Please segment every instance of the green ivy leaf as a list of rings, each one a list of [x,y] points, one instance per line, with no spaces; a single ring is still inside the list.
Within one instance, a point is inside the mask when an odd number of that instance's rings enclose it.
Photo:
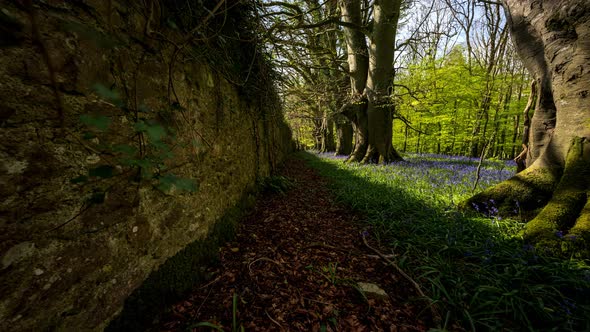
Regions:
[[[122,44],[115,36],[105,34],[88,25],[83,24],[76,22],[70,21],[62,24],[63,30],[75,32],[83,38],[87,40],[91,41],[97,46],[101,48],[113,48]]]
[[[91,127],[95,127],[97,129],[101,131],[106,131],[111,123],[111,119],[108,117],[101,115],[96,115],[84,114],[80,116],[80,121],[86,125]]]
[[[70,180],[70,181],[72,184],[76,184],[83,183],[88,181],[88,177],[86,176],[83,175],[79,176]]]
[[[91,204],[100,204],[104,202],[105,201],[106,193],[102,191],[99,191],[95,192],[89,197],[88,202]]]
[[[150,111],[150,110],[147,106],[142,104],[138,107],[138,111],[144,113],[149,113]]]
[[[160,190],[165,192],[171,190],[174,186],[177,190],[191,192],[196,192],[198,188],[196,181],[191,179],[185,178],[181,178],[173,174],[165,174],[158,179],[159,182],[157,188]]]
[[[166,23],[170,28],[177,30],[179,29],[177,25],[174,21],[169,18],[167,18]]]
[[[137,132],[142,132],[146,131],[147,127],[147,125],[144,121],[140,120],[138,122],[134,124],[134,130]]]
[[[160,142],[163,137],[165,137],[166,133],[165,129],[160,125],[156,124],[152,125],[148,125],[146,129],[146,132],[151,142]]]
[[[184,178],[177,178],[177,180],[175,184],[178,189],[183,190],[189,192],[195,192],[199,189],[198,188],[196,181],[192,179]]]
[[[93,89],[100,97],[117,105],[121,105],[121,101],[119,96],[116,91],[113,91],[105,86],[99,83],[97,83],[93,85]]]
[[[114,169],[112,166],[108,165],[102,165],[95,168],[89,170],[89,176],[92,177],[109,178],[113,176],[114,174]]]
[[[85,132],[82,137],[84,138],[82,139],[88,140],[92,139],[96,137],[96,135],[90,132]]]
[[[122,153],[128,156],[133,156],[137,154],[138,150],[135,146],[133,146],[125,144],[121,144],[113,146],[113,151],[115,152]]]

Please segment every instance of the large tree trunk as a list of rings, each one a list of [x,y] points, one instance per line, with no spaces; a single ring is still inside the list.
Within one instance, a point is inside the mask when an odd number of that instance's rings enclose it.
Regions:
[[[331,116],[329,111],[325,110],[322,117],[321,136],[321,145],[320,152],[331,152],[335,151],[334,134],[333,130],[334,124]]]
[[[366,85],[369,62],[367,46],[364,35],[360,30],[349,27],[344,27],[344,35],[346,40],[349,72],[351,87],[351,93],[348,101],[343,107],[341,113],[347,117],[353,124],[356,139],[354,149],[348,160],[349,161],[361,161],[368,147],[368,125],[366,111],[366,99],[362,95]],[[339,0],[339,6],[341,11],[342,21],[354,25],[358,27],[362,27],[361,2],[358,0]]]
[[[369,148],[363,161],[385,163],[402,159],[392,145],[392,131],[394,107],[390,96],[394,74],[393,67],[394,45],[401,4],[402,0],[375,0],[373,10],[374,21],[371,42],[369,50],[369,73],[365,91],[368,101]]]
[[[336,135],[336,148],[335,155],[350,155],[352,151],[353,146],[352,142],[353,138],[353,128],[351,122],[347,118],[341,115],[335,117]]]
[[[525,237],[537,241],[550,242],[558,231],[569,232],[590,241],[590,203],[588,203],[590,174],[590,60],[590,3],[586,0],[555,0],[549,1],[527,0],[505,0],[513,41],[525,64],[536,82],[538,95],[535,111],[530,126],[528,168],[511,179],[471,198],[465,204],[479,206],[481,202],[493,197],[501,206],[501,210],[511,211],[517,200],[523,209],[534,210],[541,204],[542,210],[525,228]]]
[[[342,106],[340,113],[346,116],[351,122],[353,127],[355,140],[354,147],[352,152],[347,160],[349,162],[360,162],[365,155],[369,145],[368,136],[369,136],[368,131],[367,104],[367,100],[359,95],[355,95],[361,99],[354,99],[355,96],[351,97],[351,101]]]

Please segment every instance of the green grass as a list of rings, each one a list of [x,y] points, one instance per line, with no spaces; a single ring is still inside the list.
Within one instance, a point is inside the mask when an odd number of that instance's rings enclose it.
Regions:
[[[442,160],[418,160],[384,166],[349,164],[337,159],[321,158],[309,153],[300,153],[301,158],[331,181],[331,189],[339,201],[365,216],[364,226],[380,243],[382,247],[390,247],[398,256],[396,263],[417,281],[446,318],[443,329],[458,325],[467,330],[480,331],[492,330],[515,331],[590,331],[590,270],[585,261],[571,258],[554,257],[525,243],[515,235],[523,226],[518,221],[502,219],[494,214],[492,201],[487,217],[467,215],[454,209],[455,204],[473,195],[471,189],[476,165],[468,161],[451,163],[465,168],[452,168]],[[483,170],[480,190],[507,177],[513,171],[502,163],[492,162]]]

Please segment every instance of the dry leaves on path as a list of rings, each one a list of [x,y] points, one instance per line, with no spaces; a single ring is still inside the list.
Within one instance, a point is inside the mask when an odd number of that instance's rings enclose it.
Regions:
[[[184,300],[176,303],[158,328],[163,331],[184,331],[188,326],[200,322],[209,322],[231,332],[235,314],[236,328],[243,326],[246,331],[424,331],[429,320],[423,302],[410,300],[417,298],[412,285],[366,247],[360,235],[361,227],[355,220],[354,214],[334,202],[325,181],[299,159],[288,159],[281,173],[295,182],[296,186],[282,195],[265,195],[260,198],[253,212],[241,221],[236,239],[220,250],[220,264],[212,269],[215,276],[211,281],[195,286],[195,290]],[[385,290],[388,296],[383,299],[367,297],[358,290],[357,282],[373,283]],[[198,327],[194,331],[205,331],[211,328]]]

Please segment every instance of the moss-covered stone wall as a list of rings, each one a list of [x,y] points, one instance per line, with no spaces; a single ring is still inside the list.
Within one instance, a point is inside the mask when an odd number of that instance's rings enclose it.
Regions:
[[[218,222],[250,192],[259,178],[269,175],[291,147],[290,133],[283,121],[264,56],[245,28],[250,19],[236,2],[217,13],[212,6],[188,15],[179,7],[182,1],[84,1],[18,1],[0,4],[0,314],[0,331],[64,330],[79,331],[101,330],[121,311],[125,300],[162,264],[179,253],[176,260],[195,256],[182,254],[186,245],[203,243]]]

